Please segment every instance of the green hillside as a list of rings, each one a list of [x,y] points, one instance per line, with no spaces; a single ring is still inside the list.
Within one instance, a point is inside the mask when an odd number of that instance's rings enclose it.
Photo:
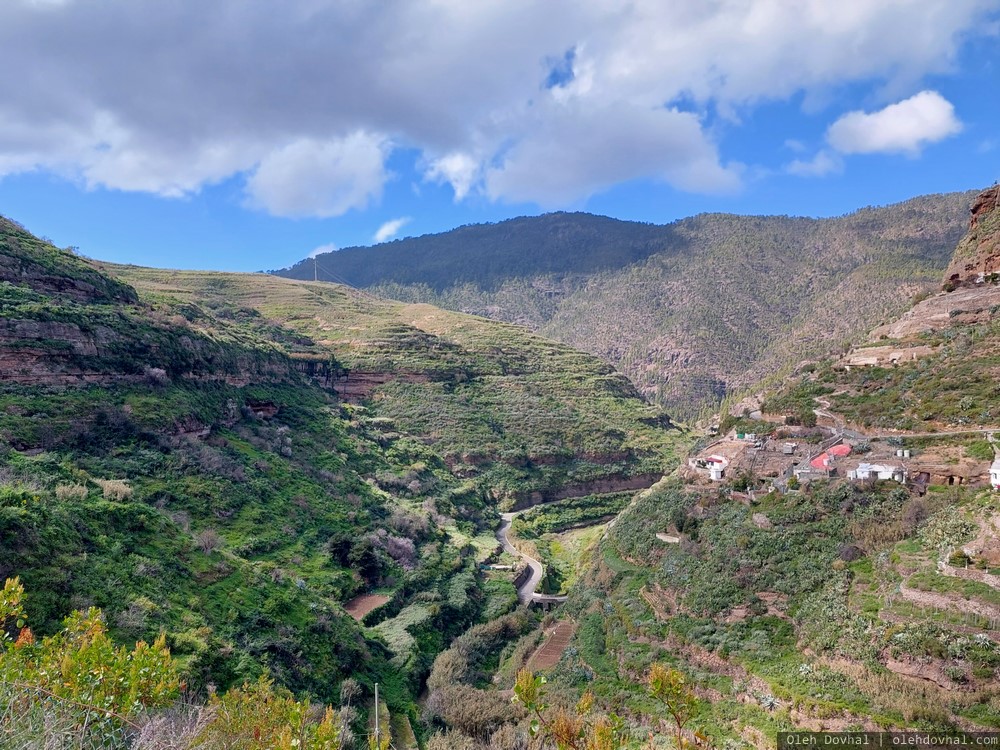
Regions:
[[[851,294],[886,295],[887,278],[931,278],[915,234],[862,212],[853,218],[869,239],[846,245],[838,233],[827,276],[793,259],[780,266],[768,247],[792,248],[789,232],[807,219],[758,220],[768,240],[750,253],[742,219],[703,216],[704,226],[723,227],[713,258],[742,270],[720,274],[754,304],[755,321],[784,305],[779,290],[752,279],[751,266],[791,286],[840,278],[826,304],[843,306],[840,322],[818,317],[785,321],[798,332],[766,350],[774,363],[808,355],[810,344],[884,314],[868,340],[806,365],[762,394],[764,416],[816,417],[828,433],[802,428],[804,445],[835,432],[874,456],[907,446],[930,481],[853,483],[837,476],[777,487],[745,468],[716,483],[676,469],[696,441],[608,364],[522,327],[413,302],[390,301],[347,286],[253,274],[168,271],[94,263],[58,250],[5,222],[0,250],[17,267],[0,284],[0,578],[18,576],[26,591],[23,610],[13,582],[0,596],[0,698],[31,710],[0,715],[0,740],[65,724],[67,737],[112,736],[123,749],[153,726],[177,748],[294,746],[342,748],[337,732],[371,733],[376,713],[396,746],[443,750],[520,750],[555,746],[557,737],[594,738],[618,750],[700,743],[722,748],[773,745],[780,730],[1000,729],[1000,504],[982,478],[993,455],[995,342],[1000,296],[987,252],[985,277],[954,281],[899,316],[886,300],[850,310]],[[535,607],[517,607],[518,554],[496,549],[499,513],[508,510],[513,548],[544,563]],[[626,270],[651,296],[684,266],[653,254]],[[146,666],[119,679],[141,697],[129,705],[77,662],[106,676],[141,660]],[[285,690],[342,708],[324,713],[294,700]],[[988,250],[993,216],[972,217]],[[98,687],[118,714],[90,710]],[[56,658],[59,681],[32,661]],[[190,689],[194,706],[177,704],[181,681]],[[686,294],[710,295],[713,285],[692,283]],[[872,248],[890,248],[900,262],[889,262]],[[977,478],[952,484],[968,464]],[[126,650],[109,651],[103,629]],[[716,294],[715,307],[740,319]],[[546,742],[529,739],[535,721]]]
[[[946,266],[963,229],[972,192],[921,197],[893,206],[864,209],[836,219],[702,215],[663,226],[629,223],[583,214],[555,214],[462,228],[447,233],[396,241],[370,248],[351,248],[320,256],[275,273],[294,278],[340,280],[387,297],[422,302],[522,324],[616,364],[645,393],[677,415],[690,416],[725,396],[780,372],[806,358],[821,356],[859,339],[876,324],[904,310],[915,295],[932,287]]]
[[[484,578],[478,564],[493,551],[498,507],[647,486],[676,465],[688,438],[606,364],[517,327],[419,305],[386,302],[341,286],[298,282],[261,275],[172,272],[98,264],[60,251],[6,220],[0,222],[3,279],[0,283],[0,580],[18,575],[28,592],[26,609],[37,634],[53,633],[67,612],[94,605],[102,609],[112,637],[126,644],[163,633],[194,695],[252,680],[267,670],[279,685],[335,703],[344,677],[353,676],[367,691],[377,679],[392,710],[407,714],[435,655],[468,626],[515,606],[511,577]],[[354,596],[376,591],[387,603],[358,623],[343,608]]]

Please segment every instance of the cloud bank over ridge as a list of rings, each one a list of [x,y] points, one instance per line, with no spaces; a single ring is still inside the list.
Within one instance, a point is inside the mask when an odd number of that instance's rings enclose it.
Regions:
[[[0,29],[0,175],[47,170],[86,186],[182,197],[232,177],[242,180],[246,205],[280,217],[332,217],[377,203],[391,174],[386,162],[398,148],[419,152],[426,180],[450,185],[458,202],[477,195],[493,201],[530,202],[546,208],[570,206],[623,181],[652,178],[686,191],[713,193],[738,190],[744,167],[726,156],[717,133],[749,107],[802,94],[808,102],[844,85],[866,84],[884,92],[869,112],[849,112],[831,125],[827,141],[839,153],[917,152],[961,126],[950,104],[933,91],[920,91],[924,76],[950,71],[960,47],[1000,5],[996,0],[900,0],[894,3],[763,0],[722,0],[711,4],[641,0],[625,5],[609,0],[555,0],[544,4],[515,0],[362,3],[324,0],[297,3],[177,0],[159,5],[124,0],[40,2],[10,0]],[[795,167],[801,174],[824,174],[839,168],[830,156]]]

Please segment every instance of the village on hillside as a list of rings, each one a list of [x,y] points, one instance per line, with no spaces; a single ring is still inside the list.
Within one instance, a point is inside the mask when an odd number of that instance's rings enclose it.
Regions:
[[[693,454],[684,468],[685,479],[694,484],[726,483],[736,491],[761,492],[795,490],[819,479],[858,482],[891,481],[922,495],[931,487],[967,486],[1000,489],[1000,464],[995,437],[998,415],[989,410],[990,392],[967,390],[980,380],[972,375],[997,353],[988,327],[995,326],[1000,305],[1000,187],[995,186],[981,193],[972,204],[969,231],[956,250],[939,292],[921,297],[910,309],[895,320],[877,328],[828,367],[828,375],[840,376],[839,389],[806,391],[794,409],[775,406],[782,399],[766,401],[762,395],[748,397],[724,413],[722,424],[713,430],[712,439]],[[958,400],[959,413],[942,414],[944,401],[922,408],[918,431],[907,431],[905,421],[881,422],[901,429],[873,429],[860,424],[857,412],[852,420],[832,408],[830,398],[865,395],[877,416],[882,403],[895,397],[920,401],[901,384],[893,394],[885,392],[894,372],[906,371],[913,380],[920,372],[946,369],[941,352],[948,349],[947,366],[966,366],[945,380],[936,380],[933,394],[922,394],[929,401],[939,393],[964,388],[965,397]],[[800,373],[815,372],[817,363],[800,363]]]
[[[682,472],[684,478],[695,484],[731,483],[741,489],[785,492],[803,487],[812,481],[838,479],[854,482],[894,481],[922,495],[930,486],[990,486],[1000,491],[1000,456],[990,459],[971,458],[961,445],[944,442],[937,444],[927,440],[912,441],[905,435],[871,435],[842,426],[831,414],[818,410],[817,424],[810,427],[786,424],[789,415],[765,413],[755,409],[736,424],[753,424],[756,432],[745,431],[738,426],[730,428],[725,434],[714,434],[713,440],[692,454]],[[968,434],[994,443],[994,433],[988,430],[969,430]],[[907,447],[909,442],[927,443],[918,448]]]

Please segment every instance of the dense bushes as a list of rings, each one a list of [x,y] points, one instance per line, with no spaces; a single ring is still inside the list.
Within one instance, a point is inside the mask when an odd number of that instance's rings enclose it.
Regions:
[[[17,579],[8,579],[0,595],[0,742],[8,747],[79,747],[210,750],[239,747],[245,750],[270,750],[277,747],[296,747],[305,750],[339,750],[351,736],[351,723],[358,714],[348,706],[338,712],[328,707],[316,712],[265,677],[223,693],[213,693],[206,705],[178,705],[181,671],[165,646],[162,635],[151,646],[141,641],[132,649],[113,645],[98,609],[72,613],[57,634],[38,640],[27,625],[23,606],[24,590]]]
[[[845,485],[833,488],[818,488],[804,495],[775,498],[757,510],[732,501],[714,500],[688,492],[678,483],[641,497],[611,528],[611,539],[622,554],[651,566],[664,586],[682,592],[685,604],[696,612],[717,613],[747,602],[758,591],[771,591],[794,597],[820,589],[829,577],[834,563],[850,545],[871,553],[914,534],[927,511],[922,500],[910,500],[904,488],[879,488],[867,491]],[[924,534],[953,540],[959,532],[959,526],[941,521],[925,527]],[[666,545],[655,538],[655,532],[672,528],[685,536],[679,545]],[[763,529],[751,519],[755,512],[763,512],[770,524]]]
[[[512,528],[516,535],[525,538],[536,538],[544,534],[562,531],[577,526],[589,525],[598,521],[613,517],[625,507],[633,496],[634,492],[621,492],[601,495],[589,495],[534,507],[518,515],[513,521]]]
[[[535,621],[526,610],[522,609],[502,618],[475,626],[456,639],[449,648],[438,656],[426,684],[430,692],[428,707],[434,717],[451,727],[459,729],[467,735],[483,739],[504,724],[519,718],[519,712],[511,709],[510,701],[495,691],[482,689],[476,686],[487,682],[497,665],[500,652],[505,645],[517,639],[535,626]]]

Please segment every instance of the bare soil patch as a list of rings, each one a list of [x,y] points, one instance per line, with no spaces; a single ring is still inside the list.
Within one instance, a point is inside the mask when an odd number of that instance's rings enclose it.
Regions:
[[[570,620],[559,620],[547,634],[547,638],[529,660],[527,667],[533,671],[552,669],[559,661],[563,653],[568,646],[576,628],[576,624]]]
[[[360,622],[368,613],[388,602],[391,597],[385,595],[375,594],[363,594],[347,602],[344,606],[345,610],[355,619]]]

